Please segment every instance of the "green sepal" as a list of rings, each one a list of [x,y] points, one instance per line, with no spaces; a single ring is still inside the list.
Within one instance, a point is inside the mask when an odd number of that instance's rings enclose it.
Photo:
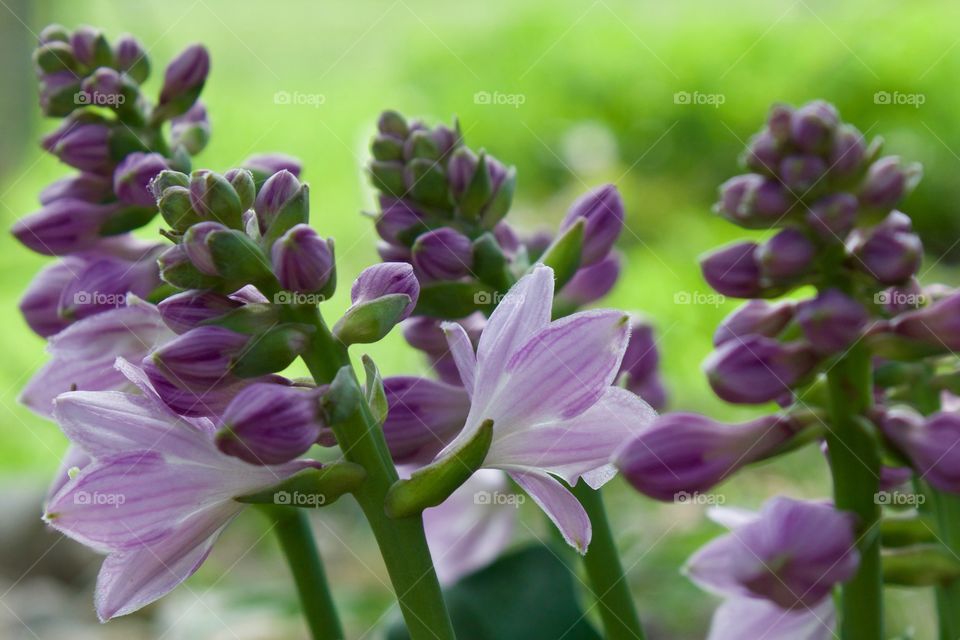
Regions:
[[[179,289],[215,289],[221,284],[221,280],[215,276],[211,276],[201,272],[188,261],[179,262],[172,265],[164,265],[161,257],[161,264],[160,275],[162,280]]]
[[[459,319],[467,316],[478,310],[485,309],[492,310],[496,294],[489,287],[477,282],[445,281],[438,281],[421,285],[420,292],[414,314],[449,320]]]
[[[351,306],[335,325],[333,331],[336,338],[346,345],[357,344],[366,344],[376,342],[388,334],[393,327],[405,317],[404,312],[411,300],[408,295],[399,293],[386,295]]]
[[[403,141],[393,136],[377,136],[373,141],[371,145],[371,151],[374,158],[378,161],[402,161],[403,157]]]
[[[367,355],[363,355],[361,359],[365,370],[365,399],[371,410],[373,416],[379,426],[383,425],[387,417],[389,408],[386,396],[382,378],[374,361]]]
[[[261,333],[279,324],[281,315],[279,308],[275,305],[264,303],[248,303],[221,316],[202,321],[199,325],[211,325],[226,328],[238,333],[253,335]]]
[[[147,152],[151,150],[148,144],[145,140],[149,139],[150,135],[142,131],[133,129],[126,127],[114,127],[110,132],[108,138],[108,145],[111,157],[114,161],[119,162],[132,153],[139,152]]]
[[[411,175],[411,185],[409,190],[414,199],[425,204],[442,208],[451,206],[448,182],[443,169],[437,161],[425,158],[416,158],[406,164],[406,169]]]
[[[98,67],[115,67],[115,59],[113,51],[104,34],[100,32],[95,39],[93,45],[93,60],[90,68],[96,69]]]
[[[486,162],[486,154],[481,151],[472,177],[458,203],[458,209],[463,218],[475,220],[479,219],[484,207],[490,199],[492,194],[492,184]],[[457,153],[470,153],[465,149]]]
[[[925,522],[922,516],[891,516],[885,515],[880,523],[882,545],[889,548],[904,547],[924,543],[936,543],[937,539],[934,533],[934,526]]]
[[[486,232],[473,242],[473,272],[480,281],[489,285],[496,290],[508,290],[513,283],[509,273],[507,259],[504,255],[502,249],[492,233]]]
[[[241,378],[251,378],[278,372],[288,367],[309,346],[309,335],[316,329],[311,325],[290,323],[278,326],[252,338],[241,354],[232,364],[232,373]]]
[[[385,501],[385,511],[390,518],[400,518],[418,515],[425,509],[441,504],[475,472],[481,467],[491,446],[493,433],[493,420],[486,420],[481,425],[474,436],[455,452],[413,473],[409,479],[396,481],[388,491]]]
[[[883,581],[887,584],[902,586],[932,586],[945,584],[960,578],[960,561],[940,544],[931,544],[900,548],[882,552]]]
[[[78,107],[76,99],[76,93],[81,90],[81,85],[78,80],[76,83],[65,86],[61,88],[55,93],[48,95],[46,106],[44,112],[46,116],[63,118],[71,114]]]
[[[350,366],[346,365],[339,370],[323,396],[322,404],[327,424],[331,426],[342,424],[355,414],[360,405],[362,395]]]
[[[192,225],[202,221],[201,217],[193,210],[190,199],[189,190],[186,186],[173,185],[164,189],[158,203],[161,215],[166,223],[177,232],[183,233]]]
[[[378,190],[398,198],[403,196],[406,190],[403,175],[403,163],[395,161],[381,161],[375,160],[370,163],[369,168],[372,183]]]
[[[238,497],[236,501],[247,504],[269,504],[294,507],[315,508],[332,504],[342,495],[355,491],[367,477],[366,469],[357,464],[344,461],[317,468],[308,468],[298,472],[277,485],[259,492]],[[311,496],[315,499],[293,500],[294,493],[306,496]]]
[[[238,229],[242,227],[241,218],[244,211],[240,197],[230,182],[222,175],[212,172],[194,172],[191,178],[191,184],[195,181],[202,182],[203,204],[209,210],[209,214],[212,219],[219,222],[232,229]]]
[[[109,236],[121,234],[144,226],[154,219],[158,210],[154,207],[147,207],[131,206],[126,207],[115,213],[102,225],[99,231],[101,236]]]
[[[247,284],[274,281],[270,263],[258,244],[241,231],[232,229],[221,231],[214,231],[206,237],[205,242],[210,249],[212,259],[217,271],[225,282],[225,288],[234,291]]]
[[[307,224],[309,220],[309,188],[308,184],[302,184],[296,194],[288,200],[277,214],[270,222],[261,242],[267,252],[273,244],[277,240],[290,229],[298,224]]]
[[[581,218],[561,234],[546,250],[540,259],[541,263],[552,268],[554,272],[556,280],[555,286],[557,290],[563,287],[573,276],[580,267],[585,220]]]
[[[515,167],[510,167],[507,171],[507,175],[497,190],[491,201],[486,206],[481,217],[481,223],[486,229],[491,229],[507,215],[512,204],[516,186],[516,171]]]
[[[54,73],[62,71],[72,71],[76,72],[80,67],[74,55],[72,47],[68,43],[57,41],[52,41],[45,44],[36,49],[33,54],[33,61],[38,70],[45,74]]]

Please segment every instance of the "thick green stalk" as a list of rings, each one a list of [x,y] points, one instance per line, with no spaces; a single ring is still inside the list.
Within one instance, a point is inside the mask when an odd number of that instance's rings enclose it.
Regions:
[[[590,488],[581,480],[572,490],[586,510],[592,525],[592,538],[587,552],[583,559],[592,592],[597,602],[607,640],[643,640],[644,635],[636,608],[626,580],[606,513],[601,492]]]
[[[354,494],[368,521],[376,539],[412,640],[453,640],[455,636],[427,545],[421,516],[394,519],[388,518],[384,510],[385,496],[398,477],[382,433],[365,403],[361,401],[359,409],[346,420],[332,427],[346,459],[361,465],[366,469],[368,477]],[[299,311],[296,319],[301,322],[308,322],[316,327],[310,350],[302,356],[317,383],[329,383],[340,369],[351,364],[346,348],[330,332],[317,311],[312,309]]]
[[[874,436],[866,426],[864,417],[871,404],[871,369],[869,352],[859,344],[845,354],[827,373],[830,404],[830,422],[826,437],[828,444],[834,487],[834,498],[837,508],[855,513],[858,518],[858,543],[861,559],[857,574],[841,588],[840,632],[843,640],[883,640],[883,588],[880,555],[880,507],[876,498],[879,487],[880,461]]]
[[[294,578],[304,615],[311,633],[311,637],[317,640],[341,640],[345,638],[329,588],[321,559],[315,544],[306,514],[302,510],[290,507],[263,505],[262,509],[275,523],[274,529]]]

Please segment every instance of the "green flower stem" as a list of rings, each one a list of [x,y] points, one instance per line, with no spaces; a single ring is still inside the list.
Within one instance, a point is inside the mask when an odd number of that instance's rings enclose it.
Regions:
[[[332,427],[346,459],[361,465],[367,470],[368,478],[354,494],[374,533],[412,640],[454,640],[455,636],[427,545],[421,516],[389,519],[384,510],[385,496],[398,477],[381,430],[371,415],[366,403],[361,400],[359,410],[343,422]],[[308,322],[317,328],[312,338],[311,349],[302,356],[318,384],[329,383],[343,366],[351,365],[346,347],[333,336],[318,312],[312,308],[295,310],[297,321]]]
[[[827,373],[830,424],[826,435],[834,486],[834,500],[838,509],[853,512],[858,518],[858,545],[861,557],[858,573],[841,589],[840,631],[842,640],[883,640],[883,590],[880,554],[880,508],[875,497],[879,488],[880,461],[875,436],[866,426],[864,417],[872,401],[870,353],[861,345],[857,345],[839,359]]]
[[[607,640],[644,640],[644,635],[636,608],[626,580],[606,513],[601,491],[592,489],[581,480],[573,489],[574,494],[585,508],[592,525],[592,538],[587,552],[583,559],[592,592],[598,605]]]
[[[296,508],[268,505],[263,505],[261,509],[275,523],[274,529],[294,578],[298,592],[304,616],[314,640],[343,640],[345,636],[330,592],[321,558],[316,547],[306,514],[301,510]]]

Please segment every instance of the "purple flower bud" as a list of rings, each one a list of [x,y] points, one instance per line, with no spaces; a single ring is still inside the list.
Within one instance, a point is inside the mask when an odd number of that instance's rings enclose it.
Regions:
[[[74,279],[76,274],[82,267],[82,260],[72,257],[68,257],[45,267],[34,277],[19,304],[19,308],[27,324],[34,332],[42,337],[48,337],[57,333],[71,323],[59,315],[59,305],[63,289]]]
[[[157,153],[147,153],[135,152],[125,157],[117,167],[113,175],[114,191],[119,199],[128,204],[146,207],[156,207],[156,200],[150,189],[150,183],[157,174],[168,168],[165,158]]]
[[[113,194],[111,180],[105,176],[92,173],[79,173],[58,180],[51,184],[41,191],[39,198],[41,204],[46,205],[61,199],[68,199],[79,200],[91,203],[100,203]]]
[[[171,120],[171,141],[173,145],[182,145],[190,155],[196,155],[205,148],[210,136],[210,122],[204,104],[199,99],[183,114]]]
[[[751,334],[757,334],[771,338],[775,338],[793,319],[795,311],[795,304],[789,300],[772,303],[762,300],[750,300],[742,305],[724,319],[715,332],[713,342],[715,347],[738,338],[742,339]]]
[[[83,81],[82,89],[86,97],[87,103],[100,106],[118,106],[120,102],[120,95],[123,88],[123,81],[119,73],[113,69],[102,67],[97,69],[94,73]]]
[[[583,240],[581,266],[588,266],[601,260],[607,255],[621,232],[624,222],[624,206],[619,193],[614,185],[604,185],[585,194],[575,201],[561,223],[561,231],[568,229],[580,218],[584,218],[586,222]]]
[[[918,271],[921,262],[923,249],[922,243],[917,235],[909,231],[909,218],[898,212],[893,212],[890,216],[870,230],[850,242],[848,248],[854,257],[853,265],[885,285],[896,285],[906,282]]]
[[[789,142],[791,134],[793,117],[795,112],[793,108],[788,105],[782,104],[774,104],[771,108],[767,121],[767,127],[771,135],[778,143],[783,144]]]
[[[116,43],[114,50],[117,66],[120,71],[125,72],[138,82],[143,83],[149,75],[149,62],[146,51],[137,39],[129,35],[125,35],[120,37]]]
[[[161,283],[156,258],[160,245],[155,249],[134,262],[113,257],[101,257],[90,260],[63,289],[59,304],[58,313],[63,317],[70,320],[79,320],[126,304],[127,293],[131,293],[144,299]]]
[[[851,174],[860,167],[866,154],[866,144],[863,136],[853,125],[840,125],[836,133],[829,156],[830,173],[839,176],[845,176]]]
[[[61,255],[78,252],[93,247],[99,239],[99,231],[104,222],[117,210],[114,205],[98,205],[78,200],[64,198],[52,202],[41,209],[18,220],[12,228],[13,235],[23,244],[37,253],[48,255]]]
[[[879,421],[879,425],[885,436],[897,446],[919,473],[921,477],[940,490],[952,493],[960,493],[960,414],[942,411],[925,418],[909,407],[897,407],[886,411]]]
[[[268,177],[282,171],[286,171],[290,173],[295,177],[299,178],[302,171],[302,166],[299,160],[293,156],[277,153],[271,153],[267,154],[258,154],[249,157],[241,163],[241,167],[248,169],[257,174]]]
[[[97,40],[103,37],[102,32],[90,26],[80,26],[72,34],[70,40],[71,47],[77,60],[87,66],[93,66],[95,62],[96,46]]]
[[[794,199],[778,181],[766,178],[757,174],[744,174],[728,180],[720,186],[720,200],[714,207],[714,211],[726,219],[745,228],[768,228],[779,222],[791,207]]]
[[[447,174],[451,192],[455,199],[459,200],[462,197],[474,176],[478,165],[478,157],[468,147],[462,147],[455,152],[451,157],[448,167]]]
[[[334,273],[334,260],[332,240],[325,240],[307,224],[297,224],[272,245],[271,256],[273,270],[282,287],[286,290],[307,293],[319,292],[326,287]]]
[[[902,314],[893,320],[892,329],[896,334],[928,345],[938,350],[960,350],[960,293],[956,293],[945,298],[938,300],[927,307]]]
[[[757,250],[756,258],[759,263],[761,275],[764,279],[776,284],[789,283],[798,279],[808,273],[816,255],[816,248],[807,236],[801,231],[795,228],[785,228],[772,237]]]
[[[40,78],[39,95],[39,104],[44,115],[58,117],[64,117],[74,110],[76,106],[76,93],[80,90],[81,80],[73,71],[63,71],[45,74]]]
[[[795,610],[810,610],[829,597],[835,585],[854,576],[859,565],[859,556],[856,545],[856,520],[853,514],[839,511],[830,504],[799,501],[778,496],[767,502],[757,517],[747,520],[731,532],[712,541],[695,553],[684,570],[694,582],[706,589],[736,597],[759,598],[770,601],[782,610],[781,616]],[[810,624],[819,627],[821,622],[815,617]]]
[[[797,307],[796,318],[806,338],[817,352],[826,355],[834,353],[841,353],[853,344],[861,335],[869,319],[868,311],[858,302],[836,289],[829,289],[818,294],[816,298],[799,303]]]
[[[794,144],[804,151],[815,153],[825,150],[832,140],[834,132],[839,123],[839,116],[834,106],[819,100],[808,103],[795,111],[791,119],[791,137]]]
[[[384,388],[388,403],[388,415],[383,427],[384,436],[393,459],[399,463],[427,462],[449,442],[463,428],[470,405],[469,396],[462,388],[423,378],[409,377],[389,377],[384,380]]]
[[[818,359],[810,346],[800,343],[784,343],[759,335],[750,335],[743,338],[725,342],[708,357],[704,365],[711,387],[719,397],[729,402],[739,404],[759,404],[775,400],[786,394],[809,374],[818,363]]]
[[[688,494],[707,491],[746,465],[769,456],[790,439],[798,430],[789,417],[772,415],[741,424],[729,425],[716,422],[702,415],[690,413],[671,413],[660,416],[617,454],[615,464],[634,488],[644,494],[658,500],[675,501]]]
[[[843,241],[855,225],[859,208],[859,202],[853,195],[846,193],[838,193],[828,195],[818,200],[811,206],[806,215],[806,221],[813,231],[822,238],[829,241]]]
[[[383,262],[412,262],[412,257],[409,250],[406,247],[394,245],[381,241],[376,245],[377,254]]]
[[[187,230],[182,239],[182,245],[190,261],[197,270],[204,274],[215,276],[219,273],[214,261],[210,248],[206,241],[207,237],[212,233],[220,231],[227,231],[227,227],[217,222],[205,221],[193,225]]]
[[[188,290],[169,297],[158,303],[158,308],[164,322],[170,329],[179,334],[185,333],[204,322],[221,316],[241,307],[243,303],[226,296],[209,291],[199,290]]]
[[[494,226],[493,233],[495,238],[502,251],[509,256],[514,256],[521,246],[520,239],[515,230],[505,221],[501,221]]]
[[[286,170],[280,170],[267,179],[256,196],[254,207],[259,219],[261,230],[266,230],[288,202],[295,197],[301,188],[301,184],[294,174]]]
[[[210,68],[210,58],[206,48],[199,44],[195,44],[188,47],[175,58],[168,66],[165,72],[164,82],[159,97],[159,104],[163,106],[200,90],[204,84]],[[193,104],[193,99],[189,99],[189,103]],[[190,105],[184,105],[184,111]]]
[[[223,426],[216,435],[216,444],[222,452],[256,465],[280,464],[292,460],[306,452],[318,439],[323,425],[319,418],[318,390],[305,388],[266,383],[255,383],[245,388],[228,405],[223,415]]]
[[[473,265],[472,243],[468,237],[449,227],[442,227],[419,236],[413,246],[412,251],[413,264],[426,280],[456,280],[468,274]]]
[[[913,188],[919,180],[921,175],[919,165],[901,166],[899,156],[888,156],[874,162],[869,168],[859,195],[860,202],[865,206],[883,210],[893,208],[909,190]]]
[[[655,373],[641,380],[627,380],[626,387],[627,389],[645,401],[656,411],[661,411],[666,407],[668,399],[668,394],[659,375]]]
[[[747,148],[743,161],[746,167],[759,173],[775,175],[781,159],[780,146],[770,131],[764,130],[752,138]]]
[[[185,333],[165,344],[144,359],[143,367],[152,381],[162,383],[163,378],[177,387],[204,391],[209,390],[233,381],[230,371],[235,357],[242,351],[249,341],[250,337],[221,327],[213,326],[201,326]]]
[[[618,280],[621,270],[621,258],[616,252],[611,252],[606,258],[592,265],[579,269],[560,291],[557,299],[573,307],[582,307],[602,298],[612,290]]]
[[[412,239],[405,237],[408,232],[422,225],[422,214],[405,200],[394,198],[389,196],[381,195],[379,200],[381,212],[376,221],[375,226],[380,237],[385,241],[394,245],[409,245]]]
[[[449,348],[444,331],[440,327],[441,321],[427,316],[418,316],[406,320],[403,326],[403,335],[410,346],[427,353],[437,354],[447,352]]]
[[[659,354],[654,337],[653,327],[643,319],[633,318],[631,322],[630,338],[622,359],[619,374],[627,374],[634,380],[643,380],[656,373],[659,362]]]
[[[112,166],[109,145],[110,127],[99,123],[82,123],[72,120],[66,120],[58,130],[43,139],[42,144],[43,148],[55,155],[64,163],[84,171],[103,173]]]
[[[701,269],[705,279],[715,290],[724,295],[743,298],[753,297],[761,294],[760,273],[757,257],[759,246],[753,242],[741,242],[716,250],[701,259]]]
[[[374,300],[383,296],[395,294],[404,294],[410,298],[410,302],[402,314],[401,321],[411,314],[419,297],[420,286],[411,265],[404,263],[391,263],[387,262],[371,266],[363,270],[353,284],[351,290],[351,300],[354,305]]]
[[[780,177],[787,188],[795,192],[797,196],[803,196],[805,192],[813,188],[825,174],[828,168],[824,160],[814,155],[790,155],[783,159],[780,166]]]

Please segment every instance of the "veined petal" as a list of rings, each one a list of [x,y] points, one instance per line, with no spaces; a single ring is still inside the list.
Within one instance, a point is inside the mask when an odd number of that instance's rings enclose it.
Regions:
[[[592,530],[590,520],[582,506],[575,496],[557,480],[548,474],[534,470],[521,470],[510,469],[508,474],[535,501],[558,528],[566,541],[580,553],[585,554],[591,539]]]
[[[742,545],[734,535],[723,535],[712,540],[702,547],[691,556],[683,568],[683,573],[704,590],[719,595],[731,597],[745,597],[750,595],[750,591],[738,582],[734,565],[735,559],[741,556]],[[762,565],[762,560],[757,559],[757,563]]]
[[[96,391],[123,389],[127,382],[126,378],[112,366],[112,361],[69,360],[65,361],[55,357],[41,368],[27,383],[20,395],[19,401],[42,417],[52,417],[56,397],[71,390]]]
[[[444,322],[441,326],[447,341],[450,351],[459,373],[462,384],[467,393],[472,396],[475,382],[476,374],[477,357],[474,353],[471,341],[464,327],[458,323]]]
[[[834,604],[831,598],[826,598],[814,607],[785,610],[763,599],[749,598],[730,598],[718,607],[713,617],[709,634],[706,640],[741,640],[748,638],[759,640],[833,640],[836,636],[836,613]]]
[[[238,503],[226,503],[221,509],[200,513],[181,523],[177,530],[166,537],[131,550],[111,553],[105,560],[99,573],[95,596],[95,604],[98,616],[103,621],[134,612],[166,594],[193,574],[206,558],[219,535],[243,506]]]
[[[615,452],[634,435],[644,428],[656,417],[656,413],[647,403],[631,392],[615,387],[608,387],[598,402],[581,414],[569,419],[537,425],[528,429],[511,432],[494,440],[485,462],[489,466],[526,466],[543,469],[560,477],[572,485],[583,475],[606,466]],[[593,483],[600,482],[599,478],[590,478]]]
[[[118,307],[80,320],[50,338],[49,351],[56,357],[85,360],[97,360],[106,359],[111,365],[117,355],[125,355],[129,358],[136,354],[146,354],[159,344],[177,337],[165,324],[159,311],[155,306],[130,295],[127,306]]]
[[[46,505],[70,480],[69,474],[70,470],[75,468],[81,469],[88,465],[93,459],[80,447],[71,443],[66,450],[53,480],[49,486],[45,501]]]

